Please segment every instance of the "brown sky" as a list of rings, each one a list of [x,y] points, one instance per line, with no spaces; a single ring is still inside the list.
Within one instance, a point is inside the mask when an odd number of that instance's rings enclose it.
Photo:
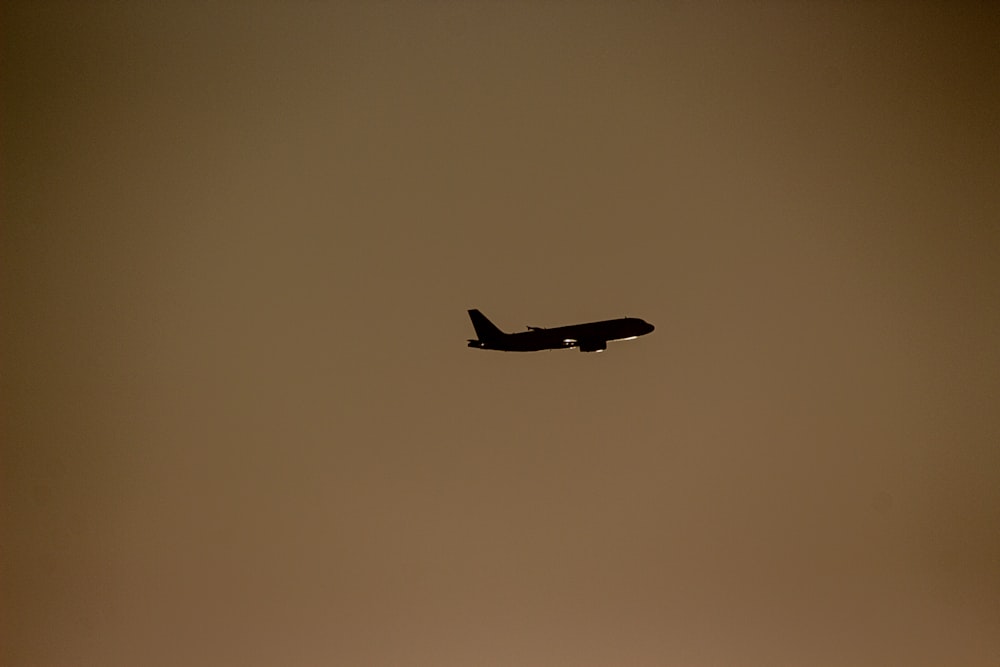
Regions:
[[[2,514],[0,663],[8,667],[161,666],[875,667],[1000,665],[1000,12],[990,3],[824,3],[370,2],[6,3],[2,12],[2,320]],[[467,349],[469,307],[479,307],[508,330],[631,315],[657,324],[655,334],[596,355],[562,352],[516,355]]]

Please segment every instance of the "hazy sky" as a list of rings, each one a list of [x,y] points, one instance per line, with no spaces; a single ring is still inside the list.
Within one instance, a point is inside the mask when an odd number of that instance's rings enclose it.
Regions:
[[[992,3],[291,2],[7,2],[0,13],[2,193],[0,660],[7,667],[261,666],[454,667],[982,666],[1000,664],[1000,14]],[[517,355],[468,349],[472,306],[509,331],[630,315],[656,324],[654,334],[595,355],[569,351]]]

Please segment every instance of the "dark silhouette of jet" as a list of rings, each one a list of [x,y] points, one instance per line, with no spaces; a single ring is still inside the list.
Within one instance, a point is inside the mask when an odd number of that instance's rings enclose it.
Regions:
[[[654,326],[638,318],[625,318],[586,323],[553,328],[527,327],[529,331],[517,333],[504,333],[476,308],[468,311],[478,339],[469,339],[468,346],[475,348],[516,352],[523,352],[570,348],[577,347],[583,352],[598,352],[606,350],[608,341],[629,340],[654,331]]]

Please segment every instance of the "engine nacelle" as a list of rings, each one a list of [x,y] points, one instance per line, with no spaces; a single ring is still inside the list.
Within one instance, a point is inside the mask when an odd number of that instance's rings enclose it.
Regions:
[[[607,341],[580,341],[579,348],[581,352],[600,352],[607,349]]]

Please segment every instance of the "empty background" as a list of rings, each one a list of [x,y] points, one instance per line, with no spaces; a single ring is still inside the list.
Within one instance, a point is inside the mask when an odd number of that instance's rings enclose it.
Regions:
[[[395,2],[11,3],[2,10],[2,372],[1,661],[10,667],[67,665],[736,666],[988,665],[1000,663],[1000,138],[1000,14],[987,3],[841,3]],[[507,331],[631,315],[656,324],[655,334],[599,353],[508,354],[467,349],[469,307],[479,307]]]

